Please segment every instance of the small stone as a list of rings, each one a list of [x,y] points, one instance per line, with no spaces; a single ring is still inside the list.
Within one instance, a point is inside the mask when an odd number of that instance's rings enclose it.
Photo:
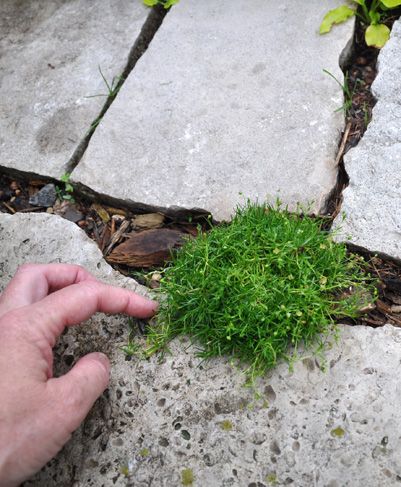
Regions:
[[[29,198],[29,204],[33,206],[47,207],[51,207],[55,203],[57,196],[56,189],[54,184],[47,184],[36,193],[36,194]]]
[[[84,215],[76,208],[73,206],[68,205],[60,214],[62,217],[74,223],[76,223],[84,219]]]
[[[50,208],[47,208],[46,213],[51,214],[55,213],[54,212],[53,208],[52,207],[48,207]]]

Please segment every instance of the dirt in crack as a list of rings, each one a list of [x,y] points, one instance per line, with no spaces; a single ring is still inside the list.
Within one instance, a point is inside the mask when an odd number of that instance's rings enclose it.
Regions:
[[[344,164],[343,157],[349,150],[357,145],[363,136],[372,118],[372,111],[376,101],[370,89],[377,74],[377,61],[380,50],[366,45],[365,40],[365,31],[366,27],[357,16],[356,21],[351,54],[342,66],[345,81],[343,86],[344,96],[344,103],[343,108],[345,116],[345,125],[339,145],[338,152],[335,163],[338,169],[337,183],[327,200],[325,213],[333,219],[341,212],[342,193],[349,183],[349,179]],[[391,28],[395,20],[401,16],[401,9],[397,9],[385,23]]]

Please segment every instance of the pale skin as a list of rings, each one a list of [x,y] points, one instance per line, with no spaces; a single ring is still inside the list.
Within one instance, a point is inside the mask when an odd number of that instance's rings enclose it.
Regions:
[[[156,312],[157,304],[130,291],[101,283],[80,266],[61,264],[38,265],[29,264],[21,266],[0,297],[0,487],[16,487],[36,472],[58,453],[84,419],[96,400],[108,386],[110,367],[108,358],[102,353],[91,353],[81,358],[67,374],[58,378],[53,378],[53,348],[57,339],[66,327],[77,325],[98,311],[106,313],[122,313],[140,318],[148,318]]]

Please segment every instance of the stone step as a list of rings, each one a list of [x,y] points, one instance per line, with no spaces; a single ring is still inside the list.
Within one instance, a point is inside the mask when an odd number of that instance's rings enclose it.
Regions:
[[[311,0],[307,2],[292,0],[279,4],[271,0],[249,0],[240,2],[207,0],[181,0],[168,14],[149,47],[125,83],[116,100],[99,125],[82,160],[73,173],[73,179],[100,193],[135,203],[163,208],[200,208],[212,212],[216,219],[229,219],[236,205],[247,200],[274,200],[278,197],[293,207],[299,202],[304,204],[312,203],[311,211],[321,210],[330,191],[335,184],[337,173],[334,163],[340,132],[343,127],[343,114],[334,111],[343,105],[342,89],[322,69],[327,69],[342,82],[343,77],[339,65],[339,56],[352,35],[353,22],[337,26],[329,36],[318,36],[319,23],[327,10],[341,4],[340,0]]]

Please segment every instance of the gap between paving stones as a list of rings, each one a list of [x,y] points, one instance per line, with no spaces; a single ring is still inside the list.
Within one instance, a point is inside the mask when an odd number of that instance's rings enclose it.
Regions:
[[[78,165],[96,129],[99,122],[103,117],[111,105],[128,76],[134,68],[137,62],[147,49],[155,34],[159,28],[169,10],[164,8],[160,4],[152,7],[139,35],[130,51],[126,65],[122,73],[119,78],[112,95],[109,95],[101,111],[96,119],[92,123],[86,135],[78,145],[67,164],[67,172],[72,172]]]
[[[336,160],[338,171],[337,184],[328,198],[324,214],[331,218],[331,222],[339,212],[341,206],[342,192],[348,183],[348,176],[344,167],[343,156],[349,149],[357,144],[366,129],[367,125],[362,126],[356,112],[361,111],[361,101],[356,101],[351,112],[345,118],[345,126],[342,139],[339,144],[339,150]],[[140,214],[152,212],[159,212],[175,220],[184,222],[190,219],[196,222],[211,215],[203,211],[170,207],[169,209],[137,204],[99,194],[81,184],[76,184],[74,194],[85,204],[95,202],[95,203],[116,208],[122,208],[131,213]],[[160,26],[167,11],[160,6],[151,10],[138,38],[131,50],[127,64],[122,76],[117,86],[117,91],[148,46],[157,30]],[[340,65],[344,74],[353,70],[358,63],[358,59],[363,55],[369,58],[368,62],[374,71],[378,53],[377,50],[363,48],[360,40],[363,35],[361,24],[357,21],[351,46],[346,46],[340,57]],[[366,249],[354,246],[348,246],[349,250],[360,254],[369,260],[375,255],[386,265],[393,266],[394,273],[400,262],[387,256],[374,254]],[[4,173],[17,179],[28,180],[33,177],[41,180],[45,183],[61,184],[56,180],[43,177],[39,175],[3,168]],[[78,163],[96,127],[90,133],[81,143],[75,153],[75,165]],[[372,104],[368,107],[370,116],[374,100],[370,92],[370,86],[374,78],[375,72],[372,77],[367,81]],[[109,97],[102,111],[103,115],[113,101],[114,97]],[[356,78],[351,77],[350,82],[357,86]],[[358,97],[360,93],[357,88],[354,93]],[[396,324],[400,326],[401,322],[396,320]],[[388,312],[390,307],[386,306]],[[375,320],[371,320],[373,325]]]
[[[341,210],[344,189],[349,185],[349,176],[345,168],[344,157],[350,149],[356,147],[364,135],[371,120],[373,108],[377,101],[372,92],[371,87],[377,75],[377,63],[380,50],[372,47],[366,47],[363,24],[360,18],[356,16],[352,45],[349,49],[345,48],[340,58],[340,67],[344,74],[344,79],[348,79],[348,86],[352,91],[351,107],[344,117],[345,126],[339,141],[338,153],[335,162],[338,172],[336,185],[328,196],[323,214],[330,216],[333,222]],[[397,9],[387,21],[387,25],[391,30],[394,23],[400,16],[401,10]],[[366,255],[366,249],[354,245],[349,245],[356,252]],[[401,261],[390,256],[378,253],[382,257],[401,263]],[[344,92],[344,102],[348,101]]]

